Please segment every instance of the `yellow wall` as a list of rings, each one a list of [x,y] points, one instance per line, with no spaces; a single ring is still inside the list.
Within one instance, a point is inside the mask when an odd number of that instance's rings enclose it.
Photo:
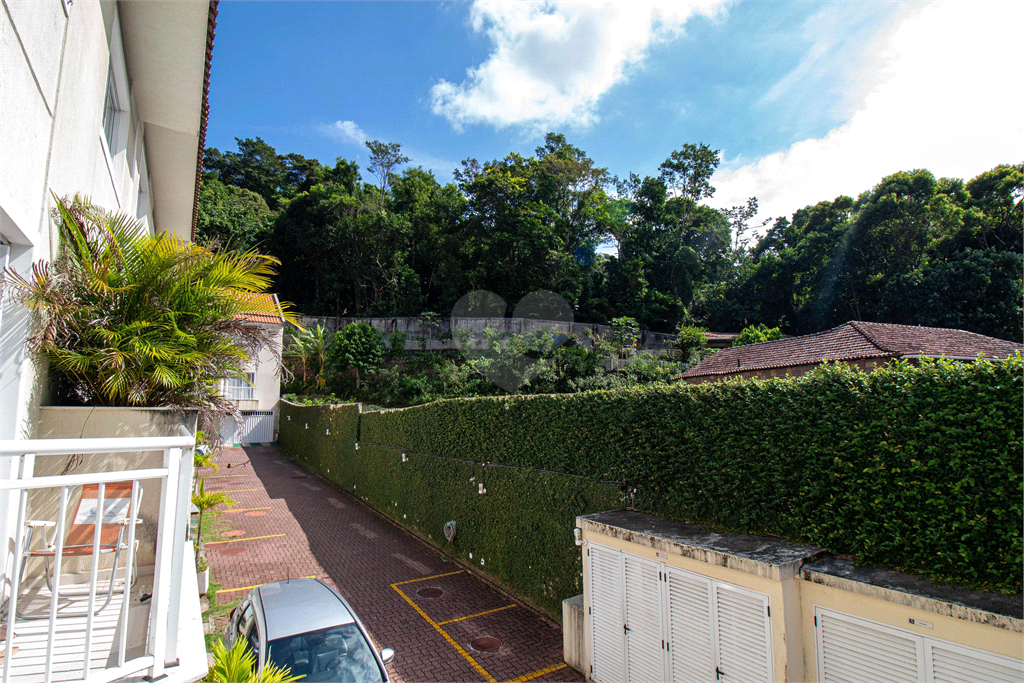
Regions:
[[[803,580],[800,575],[779,581],[673,554],[583,529],[584,548],[583,566],[585,606],[589,604],[589,559],[585,551],[589,544],[601,545],[768,595],[771,608],[772,646],[776,681],[817,681],[817,656],[813,608],[818,606],[906,630],[913,633],[1020,660],[1024,658],[1024,633],[944,615],[849,591]],[[584,607],[586,667],[591,663],[590,616]],[[933,624],[933,629],[913,626],[908,622],[911,618]]]
[[[803,580],[801,588],[803,623],[803,641],[805,679],[809,681],[817,681],[816,648],[814,621],[814,607],[818,606],[894,627],[925,637],[948,641],[960,645],[1019,660],[1024,659],[1024,634],[899,604],[881,599]],[[933,624],[933,629],[915,626],[909,623],[911,618]]]
[[[582,534],[587,544],[591,543],[630,553],[644,558],[742,587],[768,595],[771,612],[773,661],[775,670],[775,681],[786,681],[787,655],[785,632],[786,612],[786,601],[783,594],[784,584],[794,581],[782,582],[668,553],[659,552],[652,548],[584,530]],[[588,557],[584,551],[584,593],[589,605],[589,568]],[[586,633],[590,633],[589,615],[585,609]],[[587,642],[588,661],[592,661],[589,650],[591,644],[588,635]],[[798,675],[790,680],[801,680],[802,676]]]

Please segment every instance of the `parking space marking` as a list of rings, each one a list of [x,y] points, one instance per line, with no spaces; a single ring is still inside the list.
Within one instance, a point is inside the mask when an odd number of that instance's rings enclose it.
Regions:
[[[266,510],[273,509],[269,506],[264,507],[248,508],[232,508],[226,509],[220,512],[227,513],[236,513],[249,511],[262,510]]]
[[[452,619],[440,622],[438,622],[438,626],[443,625],[486,615],[497,612],[517,606],[515,603],[475,614]]]
[[[243,492],[258,491],[262,491],[262,488],[252,488],[250,489],[217,489],[220,491],[228,491],[234,493]]]
[[[434,576],[394,583],[390,585],[404,600],[414,608],[419,615],[423,618],[451,644],[456,650],[461,655],[490,683],[497,683],[496,679],[492,676],[471,656],[443,629],[435,622],[412,600],[397,586],[408,583],[461,573],[463,573],[459,571]]]
[[[227,475],[205,475],[203,478],[207,479],[212,478],[241,477],[249,476],[248,474],[231,474]]]
[[[532,673],[511,680],[507,683],[519,683],[532,680],[546,674],[565,668],[567,665],[564,661],[563,663],[542,669]]]
[[[218,589],[217,594],[232,592],[251,590],[265,584],[257,584],[257,585],[228,589]],[[316,578],[314,574],[313,576],[298,577],[296,578],[311,579]]]
[[[280,537],[287,535],[282,533],[280,534],[276,534],[263,536],[239,538],[225,541],[209,542],[204,543],[205,546],[240,542],[244,541]]]
[[[457,574],[463,573],[464,570],[459,570],[457,571],[424,577],[420,578],[402,581],[392,584],[391,583],[392,587],[405,584],[422,581],[449,576]]]

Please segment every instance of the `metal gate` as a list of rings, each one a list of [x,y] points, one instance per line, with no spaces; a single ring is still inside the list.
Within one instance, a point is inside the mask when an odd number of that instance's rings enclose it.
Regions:
[[[274,411],[244,411],[242,415],[243,421],[241,427],[238,431],[238,442],[244,445],[255,443],[270,443],[274,441]]]
[[[226,418],[223,424],[221,434],[222,442],[226,445],[247,445],[274,442],[274,411],[242,411],[241,416],[241,424],[237,423],[230,417]]]

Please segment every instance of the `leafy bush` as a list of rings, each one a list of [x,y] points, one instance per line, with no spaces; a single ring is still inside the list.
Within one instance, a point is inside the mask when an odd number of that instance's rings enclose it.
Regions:
[[[1019,356],[1006,362],[925,362],[920,369],[901,362],[867,375],[843,365],[823,366],[802,377],[687,385],[654,385],[579,394],[445,400],[403,410],[361,415],[360,430],[364,442],[403,447],[413,452],[548,469],[592,478],[623,480],[637,490],[635,507],[665,517],[710,524],[726,530],[775,535],[858,556],[860,561],[900,567],[936,580],[1016,593],[1021,591],[1022,523],[1022,362]]]
[[[218,384],[224,377],[241,377],[260,347],[272,347],[277,343],[266,329],[239,319],[242,313],[268,313],[294,322],[294,317],[264,292],[270,287],[277,259],[253,251],[241,252],[208,248],[164,234],[153,236],[129,214],[107,212],[78,197],[69,202],[56,198],[61,251],[52,263],[36,262],[31,281],[8,269],[3,276],[16,298],[37,315],[37,331],[28,341],[29,349],[46,357],[57,403],[103,406],[128,406],[200,408],[200,427],[215,436],[222,414],[237,413],[237,406],[219,393]]]
[[[360,384],[360,373],[370,372],[380,365],[384,356],[384,346],[379,333],[368,323],[352,323],[336,333],[327,351],[327,365],[337,373],[352,369],[356,370],[356,390]]]
[[[782,339],[782,334],[779,327],[771,328],[762,323],[744,328],[732,343],[733,347]]]
[[[705,335],[707,329],[700,327],[690,325],[680,324],[676,331],[677,335],[673,343],[673,347],[680,350],[683,362],[690,362],[695,354],[702,348],[707,345],[707,339]]]

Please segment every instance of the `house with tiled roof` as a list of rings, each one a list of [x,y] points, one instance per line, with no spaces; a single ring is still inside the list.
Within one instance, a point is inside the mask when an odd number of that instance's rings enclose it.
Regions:
[[[247,322],[265,327],[274,341],[270,346],[261,347],[257,357],[247,370],[244,377],[223,379],[221,393],[236,403],[242,419],[236,422],[233,418],[226,418],[221,428],[221,441],[226,444],[274,443],[276,439],[279,417],[281,351],[283,347],[284,321],[275,311],[279,311],[280,307],[276,294],[253,294],[248,311],[236,317]]]
[[[1017,352],[1024,352],[1024,344],[1002,340],[962,330],[853,321],[832,329],[814,334],[786,338],[779,340],[723,349],[687,371],[678,378],[694,384],[734,377],[761,378],[802,375],[823,362],[841,361],[867,371],[883,366],[892,359],[947,358],[962,360],[975,360],[980,354],[990,359],[1004,359]]]

